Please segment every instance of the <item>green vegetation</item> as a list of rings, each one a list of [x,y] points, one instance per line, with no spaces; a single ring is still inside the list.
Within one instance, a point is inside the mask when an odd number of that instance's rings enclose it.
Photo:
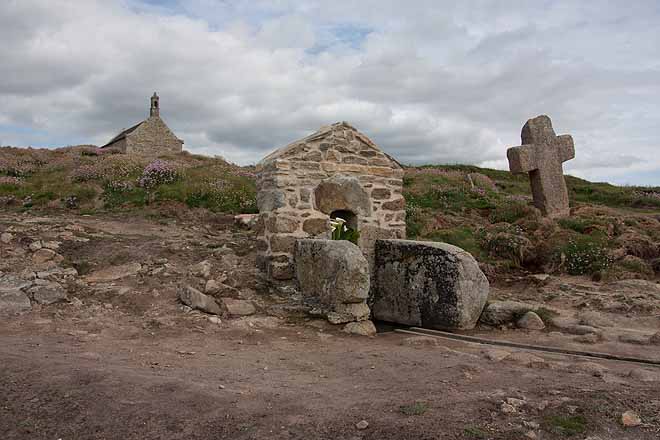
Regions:
[[[404,405],[399,407],[400,412],[405,415],[410,416],[415,416],[422,415],[428,411],[428,404],[421,402],[416,402],[410,405]]]
[[[464,429],[465,434],[469,437],[477,439],[484,439],[488,438],[488,433],[482,429],[477,427],[468,427]]]
[[[572,275],[592,274],[603,271],[609,268],[612,262],[606,246],[601,238],[589,236],[581,236],[571,240],[562,248],[561,253],[565,258],[567,272]]]
[[[91,147],[71,147],[57,150],[45,150],[0,148],[0,196],[5,205],[34,209],[47,208],[75,209],[89,213],[101,210],[129,210],[162,203],[177,202],[191,208],[204,208],[215,212],[238,213],[256,213],[256,192],[254,178],[250,171],[228,163],[221,159],[186,154],[166,156],[151,160],[138,156],[107,153]]]
[[[549,431],[568,437],[586,432],[587,419],[582,415],[566,416],[556,415],[554,416],[550,416],[545,419],[545,425]]]

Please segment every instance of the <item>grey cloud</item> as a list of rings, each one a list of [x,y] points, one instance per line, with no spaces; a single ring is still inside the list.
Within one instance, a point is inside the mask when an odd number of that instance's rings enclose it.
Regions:
[[[155,6],[135,0],[62,0],[57,7],[51,2],[20,0],[0,9],[1,62],[0,67],[0,123],[21,126],[20,132],[0,133],[0,141],[49,144],[44,132],[52,139],[84,139],[98,143],[147,116],[149,95],[155,90],[161,95],[163,117],[193,151],[222,155],[243,163],[257,162],[267,151],[286,144],[332,122],[346,119],[403,162],[458,162],[506,166],[505,147],[519,144],[520,129],[527,118],[546,113],[552,117],[557,132],[574,134],[578,158],[567,168],[603,180],[646,166],[643,176],[654,177],[660,165],[656,152],[660,142],[660,64],[660,11],[656,1],[640,1],[625,5],[602,2],[549,2],[542,11],[535,2],[446,1],[424,0],[403,3],[393,0],[315,2],[242,0],[227,2],[196,0]]]

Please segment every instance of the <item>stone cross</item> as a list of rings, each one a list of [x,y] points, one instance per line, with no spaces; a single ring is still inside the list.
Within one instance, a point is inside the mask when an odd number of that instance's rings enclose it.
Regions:
[[[529,173],[534,204],[544,215],[553,218],[569,215],[569,201],[567,189],[563,174],[562,163],[575,157],[574,142],[570,135],[555,136],[551,120],[546,114],[526,121],[521,133],[522,146],[508,148],[507,155],[511,173]]]

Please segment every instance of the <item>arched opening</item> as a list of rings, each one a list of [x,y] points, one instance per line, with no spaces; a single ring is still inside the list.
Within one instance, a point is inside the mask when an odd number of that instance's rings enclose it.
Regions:
[[[357,215],[352,212],[348,210],[336,210],[330,213],[330,218],[333,219],[340,218],[346,221],[346,226],[356,231],[358,230],[358,220]]]

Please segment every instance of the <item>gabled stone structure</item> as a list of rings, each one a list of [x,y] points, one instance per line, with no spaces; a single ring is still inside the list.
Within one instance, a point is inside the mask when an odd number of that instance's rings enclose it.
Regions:
[[[402,195],[402,181],[404,172],[400,164],[383,152],[367,137],[345,122],[324,127],[308,137],[277,150],[262,160],[257,166],[257,201],[260,213],[259,238],[259,266],[270,281],[286,281],[295,278],[293,258],[296,239],[304,238],[330,238],[329,218],[339,216],[360,233],[359,246],[373,269],[373,252],[375,240],[381,238],[405,238],[405,202]]]
[[[101,148],[110,148],[118,150],[124,153],[130,153],[148,156],[171,153],[180,153],[182,150],[183,141],[174,134],[160,117],[159,113],[160,109],[159,98],[155,91],[151,99],[150,117],[147,119],[121,132]]]

